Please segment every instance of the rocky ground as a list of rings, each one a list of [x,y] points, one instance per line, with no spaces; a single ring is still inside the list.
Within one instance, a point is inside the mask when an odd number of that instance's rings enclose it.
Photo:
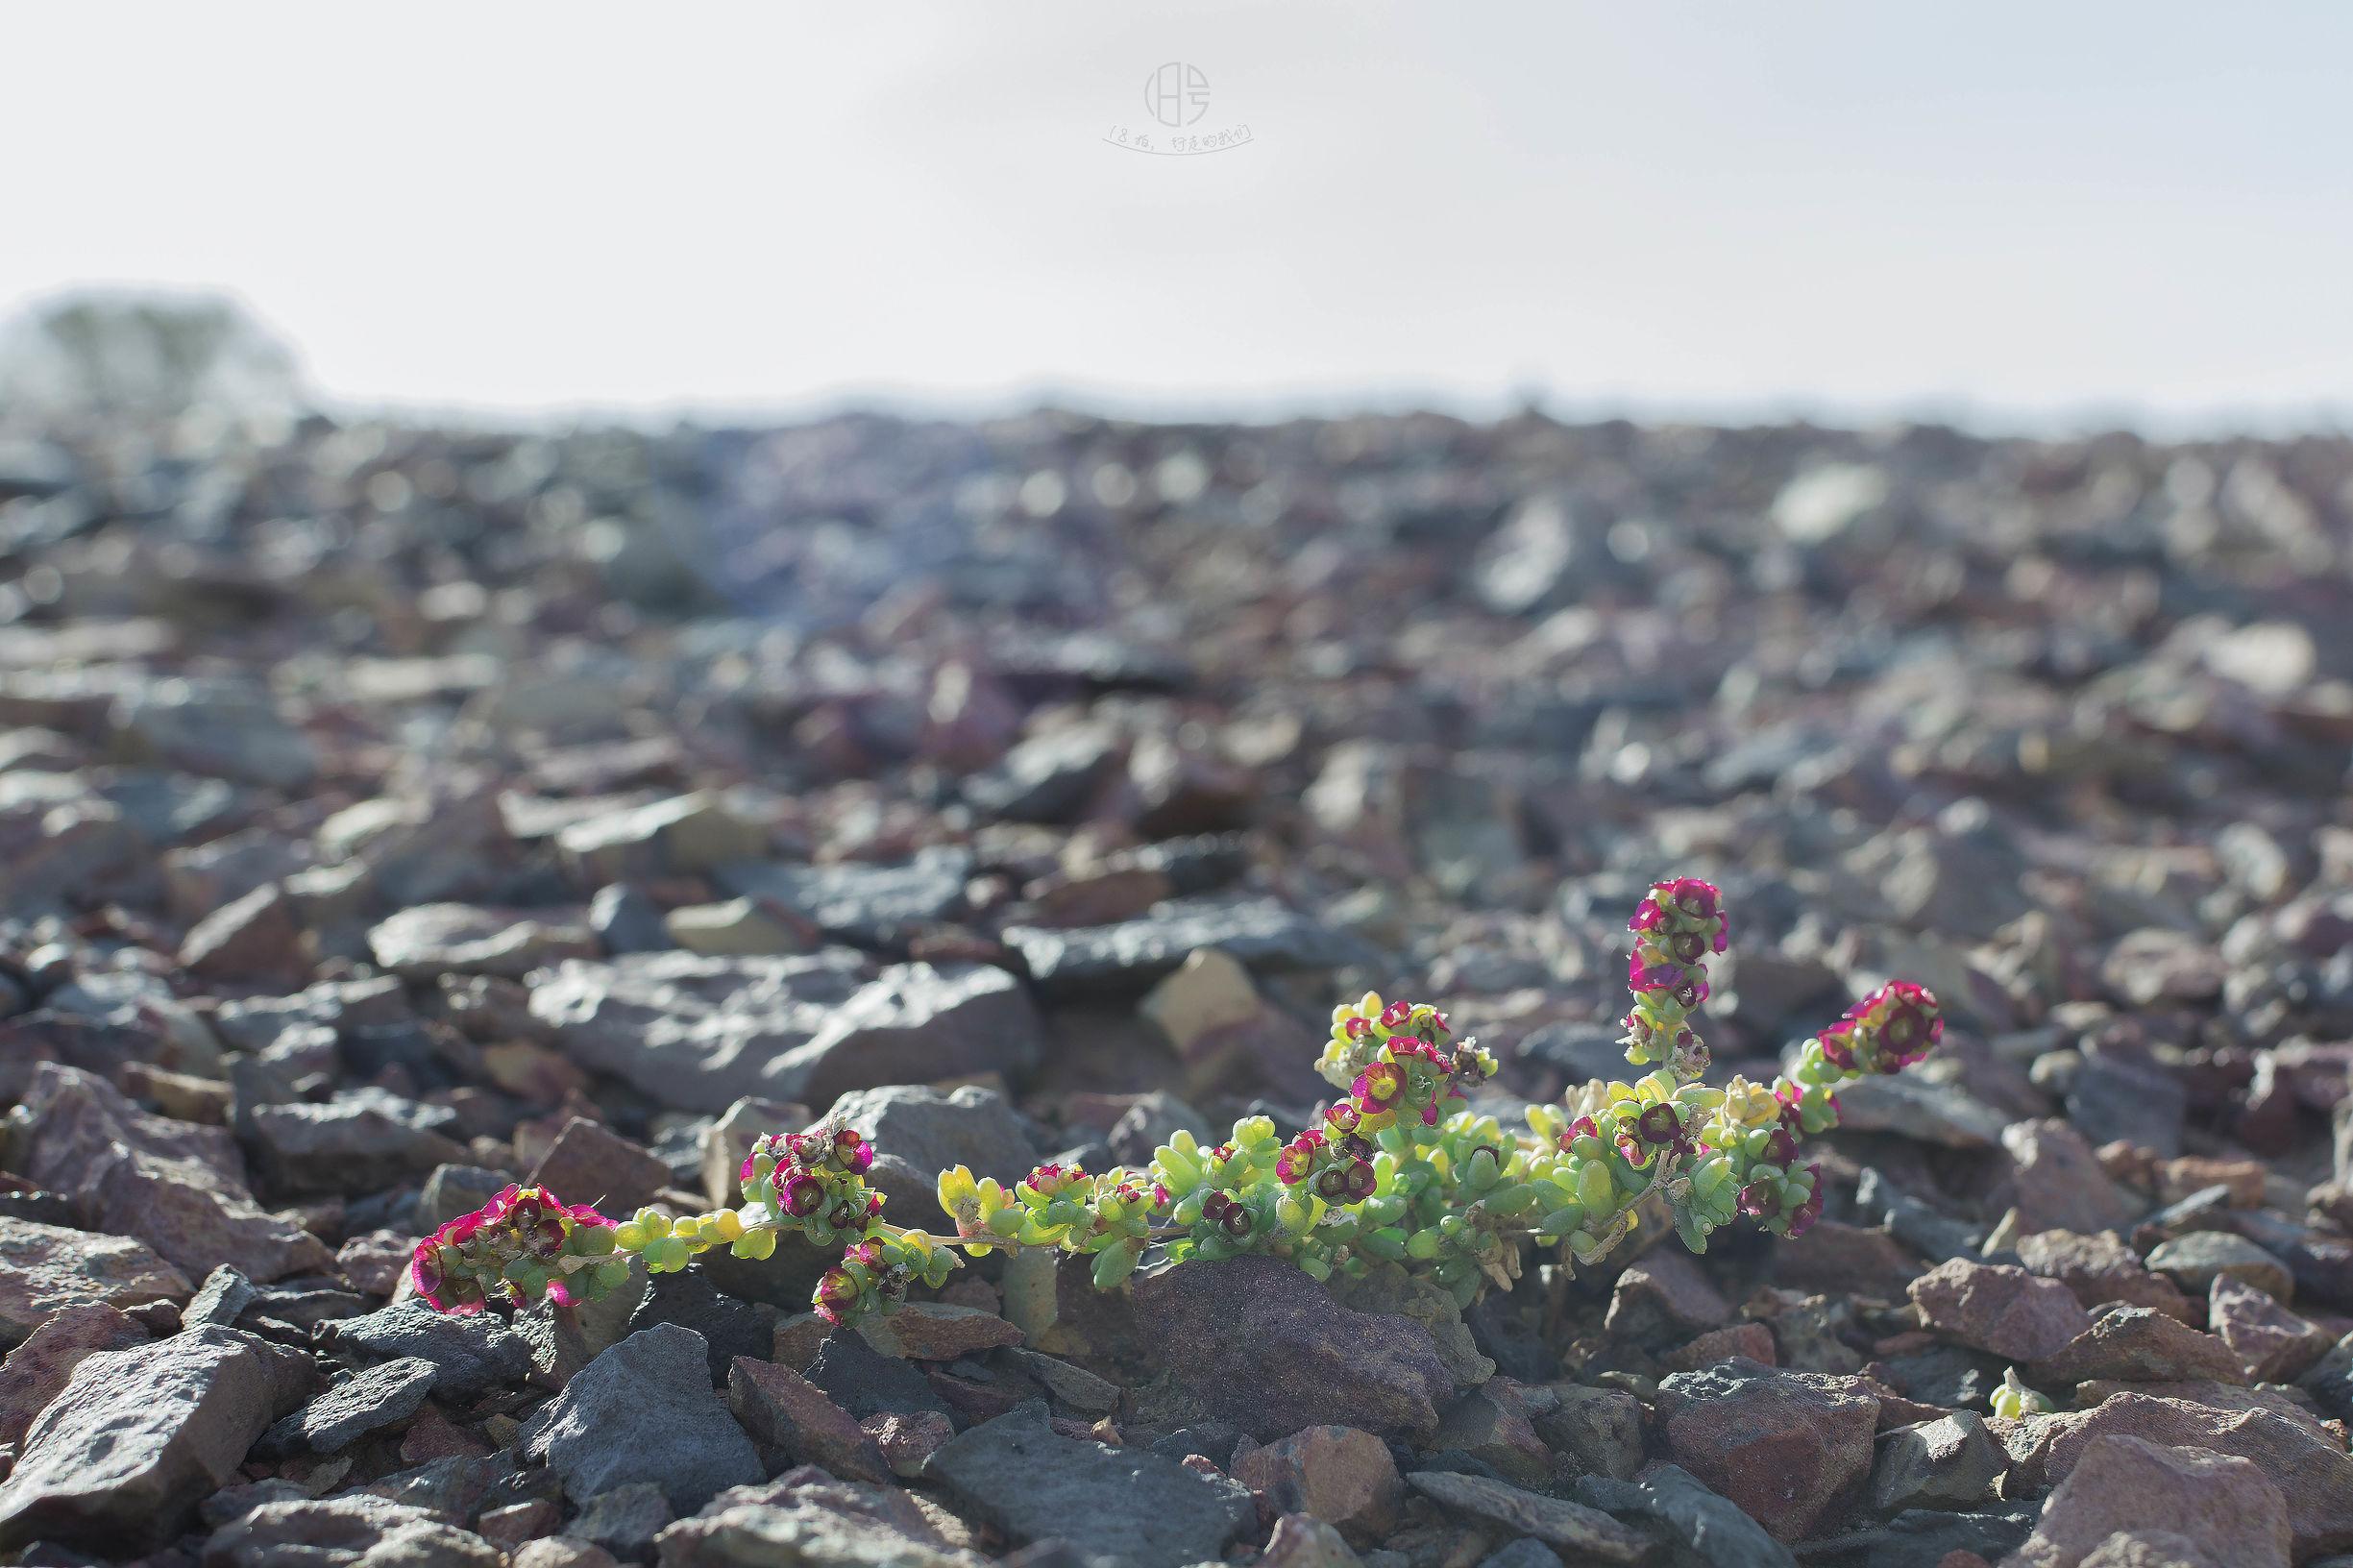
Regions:
[[[1929,428],[1873,434],[1379,417],[1260,428],[1146,427],[1050,415],[968,426],[848,417],[787,430],[543,436],[359,424],[0,426],[0,1555],[24,1563],[576,1565],[1278,1564],[1278,1568],[1540,1568],[1547,1564],[2260,1566],[2353,1553],[2353,443],[1991,442]],[[715,1262],[556,1321],[435,1318],[401,1281],[412,1237],[520,1178],[613,1209],[710,1202],[750,1136],[851,1102],[898,1220],[922,1223],[943,1164],[1009,1177],[1058,1152],[1137,1160],[1177,1125],[1311,1113],[1324,1012],[1365,988],[1437,999],[1507,1062],[1497,1098],[1519,1102],[1615,1069],[1626,917],[1645,883],[1679,871],[1722,882],[1735,920],[1710,1032],[1720,1070],[1752,1070],[1891,973],[1937,990],[1949,1033],[1921,1080],[1871,1085],[1828,1144],[1829,1217],[1797,1244],[1662,1245],[1458,1312],[1393,1278],[1331,1290],[1262,1260],[1180,1269],[1102,1298],[1037,1258],[987,1261],[871,1333],[825,1335],[804,1309],[818,1259]],[[2056,1411],[2001,1420],[1987,1400],[2012,1366]]]

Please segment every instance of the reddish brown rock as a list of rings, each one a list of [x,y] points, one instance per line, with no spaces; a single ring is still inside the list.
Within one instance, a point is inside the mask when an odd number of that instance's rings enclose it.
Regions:
[[[1856,1494],[1871,1470],[1880,1403],[1847,1378],[1792,1372],[1734,1361],[1708,1370],[1675,1375],[1661,1383],[1657,1406],[1670,1457],[1704,1483],[1734,1503],[1783,1542],[1805,1539],[1837,1515]]]
[[[2238,1355],[2221,1338],[2194,1330],[2168,1315],[2147,1308],[2113,1307],[2101,1312],[2089,1329],[2052,1356],[2034,1361],[2030,1369],[2030,1381],[2037,1384],[2071,1384],[2095,1379],[2139,1382],[2197,1381],[2239,1383],[2245,1377]]]
[[[1778,1242],[1772,1253],[1772,1279],[1776,1285],[1810,1293],[1830,1293],[1888,1302],[1902,1300],[1909,1282],[1922,1270],[1919,1257],[1884,1229],[1822,1220],[1798,1238]]]
[[[2018,1213],[2018,1229],[2022,1236],[2054,1229],[2090,1233],[2125,1227],[2138,1218],[2146,1207],[2110,1178],[2082,1136],[2065,1121],[2048,1119],[2014,1123],[2004,1132],[2002,1141],[2016,1167],[2009,1199]]]
[[[2278,1303],[2271,1295],[2235,1277],[2218,1274],[2209,1287],[2209,1319],[2214,1331],[2236,1356],[2250,1378],[2264,1382],[2290,1382],[2300,1376],[2332,1348],[2337,1335]]]
[[[1955,1258],[1920,1278],[1910,1286],[1910,1296],[1930,1327],[1966,1345],[2022,1363],[2053,1355],[2091,1326],[2091,1317],[2067,1286],[2010,1265],[1988,1265]]]
[[[1369,1433],[1347,1427],[1318,1425],[1251,1451],[1236,1460],[1231,1471],[1236,1480],[1266,1494],[1269,1504],[1282,1512],[1306,1512],[1339,1529],[1353,1544],[1362,1547],[1385,1537],[1394,1524],[1403,1490],[1401,1477],[1385,1443]]]
[[[1725,1324],[1732,1315],[1731,1305],[1690,1254],[1679,1247],[1659,1247],[1627,1267],[1617,1279],[1605,1325],[1605,1332],[1648,1348],[1656,1348]]]
[[[397,1288],[411,1261],[416,1240],[395,1232],[379,1230],[347,1238],[335,1253],[335,1265],[362,1294],[387,1298]]]
[[[670,1166],[648,1151],[595,1121],[576,1116],[570,1119],[533,1168],[529,1181],[543,1186],[569,1203],[592,1205],[611,1216],[625,1217],[671,1185]]]
[[[1382,1435],[1426,1436],[1437,1428],[1439,1405],[1455,1388],[1428,1329],[1409,1317],[1360,1312],[1338,1305],[1324,1286],[1279,1259],[1246,1255],[1210,1267],[1179,1267],[1135,1286],[1131,1302],[1140,1336],[1212,1413],[1268,1442],[1312,1424],[1354,1424]]]
[[[2152,1308],[2195,1326],[2195,1306],[2170,1280],[2147,1270],[2138,1254],[2114,1234],[2103,1232],[2087,1235],[2058,1228],[2021,1237],[2015,1248],[2028,1272],[2064,1282],[2085,1308],[2094,1310],[2114,1303]]]
[[[790,1462],[814,1464],[842,1479],[888,1482],[893,1479],[891,1467],[872,1436],[819,1387],[790,1368],[746,1357],[737,1357],[729,1366],[728,1406],[738,1422],[762,1449],[783,1455]]]
[[[205,917],[189,930],[177,958],[187,971],[210,980],[278,986],[289,991],[298,989],[309,979],[311,963],[303,951],[302,933],[291,905],[276,882],[262,886]]]
[[[975,1308],[939,1302],[910,1302],[886,1318],[874,1319],[865,1330],[868,1339],[883,1352],[919,1360],[949,1361],[995,1348],[1021,1344],[1022,1331],[997,1314]]]
[[[1443,1410],[1439,1427],[1425,1445],[1433,1450],[1461,1452],[1515,1482],[1533,1485],[1549,1483],[1555,1468],[1554,1456],[1533,1428],[1527,1394],[1508,1379],[1496,1378],[1461,1396]]]
[[[82,1221],[102,1232],[136,1237],[194,1280],[226,1263],[256,1282],[268,1283],[292,1274],[324,1271],[332,1258],[325,1244],[292,1220],[259,1207],[245,1184],[243,1157],[227,1131],[146,1114],[100,1078],[69,1067],[44,1064],[37,1072],[23,1101],[30,1122],[11,1154],[25,1176],[69,1199]]]
[[[1771,1367],[1777,1362],[1772,1331],[1763,1323],[1747,1322],[1713,1330],[1657,1357],[1660,1366],[1670,1372],[1690,1371],[1738,1357]]]
[[[2353,1462],[2339,1433],[2311,1416],[2258,1405],[2233,1410],[2128,1391],[2113,1395],[2094,1409],[2012,1422],[1988,1422],[2013,1457],[2013,1479],[2029,1495],[2036,1486],[2064,1482],[2095,1440],[2111,1435],[2136,1436],[2155,1445],[2204,1449],[2251,1460],[2285,1496],[2296,1560],[2353,1547]]]
[[[2084,1448],[2075,1467],[2047,1500],[2034,1534],[2005,1562],[2005,1568],[2078,1568],[2120,1535],[2162,1543],[2168,1555],[2139,1559],[2157,1562],[2208,1561],[2235,1568],[2287,1568],[2292,1543],[2288,1506],[2279,1487],[2251,1460],[2193,1447],[2162,1446],[2126,1434],[2095,1437]],[[2134,1561],[2110,1550],[2108,1560]],[[2181,1556],[2178,1541],[2195,1556]]]
[[[184,1276],[137,1240],[0,1216],[0,1345],[14,1347],[54,1315],[73,1307],[101,1302],[125,1310],[159,1301],[184,1302],[193,1288]]]
[[[1558,1468],[1583,1474],[1597,1474],[1623,1481],[1630,1479],[1644,1462],[1643,1405],[1628,1392],[1563,1382],[1544,1385],[1555,1401],[1554,1408],[1533,1417],[1535,1430],[1556,1452]]]
[[[929,1410],[910,1413],[883,1413],[868,1416],[860,1424],[861,1430],[873,1439],[888,1465],[898,1478],[919,1477],[931,1454],[955,1435],[955,1428],[944,1411]]]
[[[40,1325],[0,1363],[0,1443],[12,1448],[19,1442],[36,1415],[64,1387],[76,1366],[93,1353],[126,1348],[148,1341],[147,1332],[110,1305],[94,1301],[66,1309]]]

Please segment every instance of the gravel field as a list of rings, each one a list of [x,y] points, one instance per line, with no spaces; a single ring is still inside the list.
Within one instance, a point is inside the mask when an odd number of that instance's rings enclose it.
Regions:
[[[849,415],[785,429],[545,433],[306,420],[0,424],[0,1560],[249,1567],[1073,1567],[1464,1568],[1639,1563],[1834,1568],[2260,1568],[2353,1553],[2353,441],[1990,440],[1944,429],[1726,429],[1409,416],[1178,427],[1044,413],[973,424]],[[1501,1061],[1499,1107],[1628,1073],[1618,1055],[1630,914],[1651,882],[1683,872],[1722,885],[1733,926],[1705,1026],[1717,1071],[1753,1074],[1890,976],[1931,986],[1948,1028],[1928,1066],[1846,1093],[1821,1224],[1793,1243],[1742,1235],[1693,1258],[1670,1235],[1460,1310],[1392,1278],[1327,1286],[1266,1258],[1187,1265],[1101,1297],[1045,1255],[984,1260],[870,1332],[826,1332],[806,1308],[821,1257],[710,1261],[573,1313],[436,1317],[404,1280],[414,1239],[521,1180],[616,1214],[717,1202],[752,1138],[845,1108],[874,1139],[893,1220],[940,1226],[932,1175],[958,1163],[1009,1181],[1045,1159],[1140,1163],[1176,1127],[1314,1117],[1329,1009],[1368,990],[1437,1001]],[[2004,1419],[1988,1403],[2009,1369],[2055,1408]]]

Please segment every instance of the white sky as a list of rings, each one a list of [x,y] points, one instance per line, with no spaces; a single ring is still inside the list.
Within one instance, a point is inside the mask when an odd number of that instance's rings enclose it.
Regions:
[[[1161,413],[1434,401],[1484,409],[1539,387],[1558,411],[1964,413],[1997,425],[2121,414],[2176,425],[2353,423],[2353,9],[2336,5],[1479,4],[1370,0],[958,0],[951,4],[542,5],[56,5],[0,10],[0,307],[91,282],[227,286],[297,345],[316,384],[342,400],[508,410],[801,410],[847,398],[988,407],[1053,396]],[[1204,158],[1145,158],[1103,144],[1115,124],[1145,130],[1144,77],[1168,59],[1200,65],[1213,86],[1202,131],[1247,122],[1251,144]]]

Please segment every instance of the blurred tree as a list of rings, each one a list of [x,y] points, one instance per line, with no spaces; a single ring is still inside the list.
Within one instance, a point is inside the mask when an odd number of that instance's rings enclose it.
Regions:
[[[243,411],[288,410],[301,405],[294,355],[234,301],[216,295],[147,295],[82,291],[39,305],[0,330],[0,404],[164,416],[203,405],[220,405]]]

